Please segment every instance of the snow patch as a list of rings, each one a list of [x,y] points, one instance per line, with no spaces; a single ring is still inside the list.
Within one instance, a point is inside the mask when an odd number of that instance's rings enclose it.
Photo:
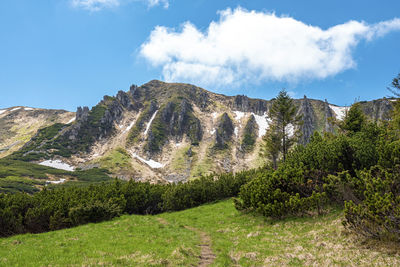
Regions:
[[[238,137],[239,131],[238,127],[235,127],[234,132],[235,136]]]
[[[210,129],[210,134],[214,134],[216,131],[216,129],[214,127],[211,131]]]
[[[136,121],[132,121],[131,124],[122,132],[124,133],[128,131],[134,126],[135,122]]]
[[[35,109],[33,108],[25,107],[24,110],[27,111],[31,111]]]
[[[235,114],[236,118],[236,120],[241,120],[241,117],[242,119],[245,115],[245,113],[240,111],[234,111],[233,113]]]
[[[213,115],[212,116],[214,119],[218,117],[216,116],[219,115],[215,112],[211,114]]]
[[[41,165],[51,167],[58,169],[60,169],[68,171],[74,171],[74,167],[68,164],[63,162],[60,160],[45,160],[47,161],[40,162],[39,165]]]
[[[289,137],[292,137],[294,134],[294,126],[292,124],[288,124],[286,127],[286,129],[285,129]]]
[[[336,115],[336,118],[339,120],[343,120],[345,116],[346,112],[348,109],[348,107],[342,107],[331,105],[328,106],[333,110]]]
[[[67,180],[65,179],[61,179],[58,181],[53,181],[47,180],[46,183],[56,184],[60,184],[65,182]]]
[[[10,110],[11,112],[14,111],[21,109],[21,107],[17,107],[15,108],[14,108]]]
[[[75,121],[76,117],[74,117],[68,121],[67,124],[69,124]]]
[[[261,137],[265,135],[269,125],[269,118],[268,120],[267,115],[265,112],[263,116],[257,115],[253,113],[252,114],[255,118],[256,122],[258,125],[259,131],[258,136]]]
[[[147,135],[149,129],[152,123],[152,122],[154,119],[158,111],[157,109],[152,116],[146,127],[146,129],[144,133],[144,135]]]
[[[146,164],[152,168],[163,168],[164,166],[163,164],[155,161],[151,159],[150,160],[146,160],[135,153],[131,153],[132,156],[137,159]]]
[[[0,110],[0,115],[5,112],[8,110]]]
[[[175,147],[179,147],[183,144],[181,143],[177,143],[176,142]]]

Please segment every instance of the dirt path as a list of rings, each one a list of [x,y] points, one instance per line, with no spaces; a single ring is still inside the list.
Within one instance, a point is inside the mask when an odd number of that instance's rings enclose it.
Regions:
[[[198,265],[200,267],[205,267],[211,265],[214,261],[216,257],[211,248],[211,239],[209,235],[202,231],[196,228],[188,226],[185,226],[186,229],[196,232],[200,237],[200,244],[201,250],[200,261]],[[163,218],[159,217],[155,219],[160,223],[164,225],[168,225],[169,223]]]
[[[209,235],[208,235],[204,232],[196,228],[194,228],[189,226],[185,226],[186,229],[193,231],[199,234],[200,235],[201,245],[200,243],[201,250],[200,261],[198,265],[198,266],[203,267],[211,265],[216,257],[211,248],[211,239]]]

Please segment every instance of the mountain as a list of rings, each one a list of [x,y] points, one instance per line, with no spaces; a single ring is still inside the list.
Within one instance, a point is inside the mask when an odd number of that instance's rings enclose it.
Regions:
[[[137,180],[156,182],[173,182],[187,180],[205,173],[235,171],[261,166],[266,160],[259,156],[261,139],[267,130],[269,121],[267,117],[268,110],[274,100],[253,99],[243,95],[227,96],[210,92],[190,84],[169,83],[153,80],[139,87],[133,84],[127,92],[119,91],[116,96],[105,96],[94,108],[79,107],[75,114],[76,119],[72,122],[71,113],[59,113],[58,120],[54,119],[53,123],[42,123],[43,127],[21,148],[8,157],[27,161],[40,162],[47,160],[59,160],[76,168],[85,169],[96,167],[102,167],[111,171],[114,175],[123,179],[133,178]],[[344,116],[347,108],[330,104],[326,101],[305,98],[293,100],[303,118],[301,143],[307,143],[313,132],[335,132],[334,121],[341,120]],[[371,120],[386,119],[392,107],[391,100],[386,98],[361,103],[362,109]],[[31,120],[26,110],[21,110],[21,117],[27,116],[26,121]],[[17,119],[13,127],[22,127]]]
[[[18,106],[0,110],[0,158],[8,155],[18,150],[35,135],[37,131],[41,128],[52,125],[55,123],[71,123],[75,117],[75,113],[62,110],[54,110],[34,108],[28,107]]]

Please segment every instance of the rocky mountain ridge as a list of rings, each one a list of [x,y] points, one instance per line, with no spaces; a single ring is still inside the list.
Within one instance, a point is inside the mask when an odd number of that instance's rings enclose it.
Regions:
[[[87,107],[78,107],[75,121],[69,124],[64,121],[42,129],[18,151],[13,153],[10,157],[39,162],[46,159],[58,159],[78,168],[106,167],[119,178],[165,182],[185,180],[210,172],[237,171],[262,165],[266,161],[259,156],[261,139],[266,132],[269,122],[267,114],[273,100],[253,99],[243,95],[227,96],[210,92],[190,84],[169,83],[153,80],[141,86],[132,85],[127,92],[119,91],[115,97],[105,96],[102,101],[91,109]],[[335,132],[334,122],[343,118],[347,107],[332,106],[329,102],[305,98],[293,100],[303,118],[301,143],[307,143],[313,132]],[[371,120],[385,119],[392,107],[390,99],[380,99],[361,103],[362,109]]]

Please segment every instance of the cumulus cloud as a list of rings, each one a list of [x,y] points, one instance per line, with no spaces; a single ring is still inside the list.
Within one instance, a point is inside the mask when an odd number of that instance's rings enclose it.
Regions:
[[[352,51],[362,39],[370,41],[400,28],[400,18],[369,25],[365,22],[351,21],[324,30],[317,26],[308,25],[291,17],[283,16],[278,16],[272,13],[250,11],[240,8],[233,10],[229,9],[221,11],[219,21],[212,21],[206,30],[199,30],[196,26],[189,22],[184,23],[179,30],[161,26],[157,26],[151,33],[148,39],[140,48],[140,54],[154,66],[161,67],[165,81],[182,81],[205,85],[228,86],[239,85],[245,82],[259,82],[267,80],[280,81],[298,81],[302,79],[322,79],[339,73],[356,66]]]
[[[137,1],[139,1],[143,2],[149,6],[150,7],[154,7],[160,5],[167,9],[169,6],[169,1],[167,0],[71,0],[71,3],[73,7],[78,8],[82,8],[90,11],[93,12],[99,11],[105,8],[114,8],[126,3]]]

